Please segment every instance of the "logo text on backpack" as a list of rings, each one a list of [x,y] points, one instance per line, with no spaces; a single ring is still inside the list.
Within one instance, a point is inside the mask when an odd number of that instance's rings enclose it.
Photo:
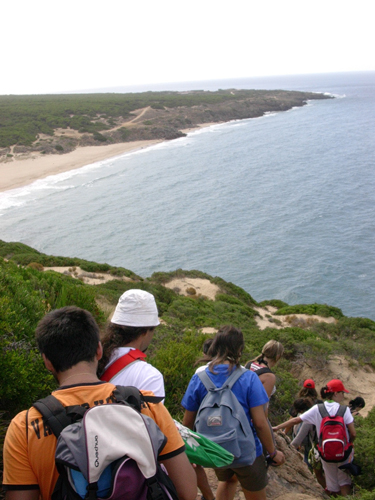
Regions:
[[[99,450],[98,441],[98,437],[96,434],[95,439],[95,443],[94,447],[95,451],[95,463],[94,461],[95,467],[99,467]]]
[[[216,416],[209,416],[208,418],[207,425],[210,426],[222,426],[222,416],[220,415]]]

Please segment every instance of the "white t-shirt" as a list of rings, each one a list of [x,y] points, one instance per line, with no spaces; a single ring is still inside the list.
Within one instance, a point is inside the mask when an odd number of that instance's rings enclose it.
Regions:
[[[203,371],[208,367],[209,363],[205,364],[207,365],[203,365],[197,368],[195,372],[196,373]]]
[[[322,418],[319,411],[318,405],[315,405],[300,416],[301,420],[314,425],[316,429],[317,434],[319,435]],[[340,405],[336,402],[329,402],[325,401],[324,404],[330,416],[336,415]],[[349,440],[349,435],[347,425],[353,422],[353,417],[350,410],[348,406],[343,417],[344,422],[346,426],[347,439]]]
[[[115,375],[110,382],[116,385],[132,386],[142,390],[152,391],[156,397],[165,397],[165,393],[163,375],[155,367],[144,361],[138,360],[133,362]],[[105,368],[106,369],[119,358],[135,348],[121,347],[114,351],[108,364]]]

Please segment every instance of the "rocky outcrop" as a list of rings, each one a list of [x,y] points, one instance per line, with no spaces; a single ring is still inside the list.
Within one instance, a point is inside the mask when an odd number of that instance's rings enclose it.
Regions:
[[[286,457],[286,461],[284,465],[280,467],[269,467],[268,472],[267,500],[307,500],[328,499],[328,497],[306,465],[303,460],[303,456],[289,445],[290,441],[288,437],[280,433],[275,435],[278,449],[282,451]],[[216,492],[217,480],[213,470],[207,468],[206,472],[212,489]],[[235,497],[235,500],[244,500],[244,496],[239,485],[238,485]]]
[[[277,446],[284,454],[286,458],[286,462],[283,466],[275,468],[269,467],[269,483],[267,487],[267,499],[274,500],[279,499],[308,500],[328,498],[321,486],[317,482],[314,475],[310,471],[304,462],[302,455],[289,445],[290,439],[279,434],[276,436]]]

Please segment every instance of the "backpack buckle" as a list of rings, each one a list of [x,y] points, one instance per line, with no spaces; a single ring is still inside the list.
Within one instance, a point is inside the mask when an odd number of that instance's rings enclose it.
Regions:
[[[97,482],[93,482],[95,483],[89,483],[87,486],[87,493],[85,497],[85,499],[92,500],[96,500],[97,498],[98,485]]]
[[[160,485],[159,484],[156,480],[152,482],[148,481],[147,480],[149,490],[147,494],[147,498],[150,500],[162,500],[164,499],[164,495]]]

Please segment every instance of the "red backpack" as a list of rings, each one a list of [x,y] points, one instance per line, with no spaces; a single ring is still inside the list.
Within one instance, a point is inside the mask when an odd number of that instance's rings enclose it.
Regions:
[[[317,448],[322,459],[327,462],[342,462],[348,458],[352,450],[352,443],[348,442],[346,429],[346,425],[343,418],[347,408],[347,407],[341,404],[335,416],[330,416],[324,404],[318,404],[317,406],[322,417]]]

